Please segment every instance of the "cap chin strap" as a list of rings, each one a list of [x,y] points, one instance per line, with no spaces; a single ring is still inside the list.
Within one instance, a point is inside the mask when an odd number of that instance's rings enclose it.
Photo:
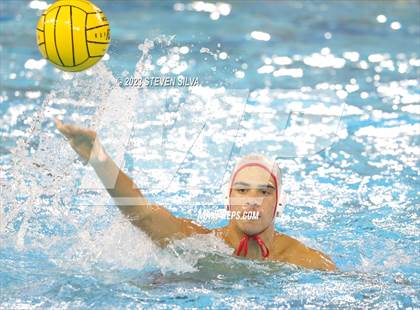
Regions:
[[[238,256],[241,256],[242,249],[244,252],[244,256],[247,256],[248,250],[248,243],[250,238],[256,241],[261,251],[261,255],[265,258],[269,256],[269,250],[262,239],[259,236],[259,234],[263,233],[271,224],[270,225],[260,232],[260,233],[252,235],[244,234],[244,237],[241,239],[238,247],[235,254]]]

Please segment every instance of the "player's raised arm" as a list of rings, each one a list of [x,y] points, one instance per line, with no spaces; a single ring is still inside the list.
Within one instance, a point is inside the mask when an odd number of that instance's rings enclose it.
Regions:
[[[189,220],[175,217],[172,213],[160,206],[149,202],[133,182],[115,163],[108,155],[101,145],[95,131],[63,123],[55,118],[55,123],[58,129],[68,140],[70,145],[79,155],[85,163],[90,163],[98,176],[117,205],[122,213],[136,226],[140,228],[144,231],[156,242],[162,246],[172,239],[185,237],[194,233],[205,233],[209,231],[201,226],[195,224]]]

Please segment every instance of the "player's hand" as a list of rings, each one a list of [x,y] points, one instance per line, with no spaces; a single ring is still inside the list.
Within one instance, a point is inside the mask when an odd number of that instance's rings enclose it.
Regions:
[[[100,162],[106,160],[107,156],[100,143],[95,131],[90,129],[78,127],[73,125],[63,123],[55,117],[54,121],[57,128],[67,139],[70,145],[77,153],[81,158],[84,164]]]

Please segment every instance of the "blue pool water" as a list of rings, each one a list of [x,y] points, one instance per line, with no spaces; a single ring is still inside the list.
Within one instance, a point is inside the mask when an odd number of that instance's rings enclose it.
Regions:
[[[0,2],[0,163],[1,197],[0,220],[0,309],[74,309],[261,308],[340,308],[415,309],[420,307],[419,240],[419,127],[420,7],[418,1],[238,1],[213,5],[205,2],[139,1],[95,1],[110,20],[112,44],[105,59],[91,70],[78,74],[62,73],[42,60],[35,43],[35,26],[45,4],[41,1],[6,1]],[[253,152],[260,152],[276,159],[283,170],[288,202],[282,216],[276,220],[276,229],[330,255],[341,271],[333,273],[306,270],[281,264],[238,259],[230,255],[232,250],[212,236],[197,236],[175,242],[165,249],[159,249],[141,232],[124,220],[106,193],[101,190],[91,170],[83,165],[52,125],[51,116],[96,129],[110,154],[124,164],[124,168],[150,199],[165,206],[176,215],[190,218],[210,228],[226,225],[226,220],[209,216],[224,208],[222,188],[236,157]],[[118,79],[180,75],[199,79],[200,87],[156,88],[118,87]]]

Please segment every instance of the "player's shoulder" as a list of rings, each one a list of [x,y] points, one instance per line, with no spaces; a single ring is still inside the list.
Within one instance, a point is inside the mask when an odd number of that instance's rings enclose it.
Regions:
[[[301,242],[294,238],[289,236],[282,233],[276,232],[274,239],[274,253],[272,253],[277,255],[275,256],[288,256],[304,249],[302,248],[305,247]]]
[[[294,264],[306,267],[324,270],[336,270],[335,264],[333,262],[328,256],[321,252],[312,248],[308,247],[298,240],[289,236],[282,234],[278,233],[276,237],[276,242],[277,246],[275,255],[277,259]]]
[[[276,246],[276,248],[280,248],[284,251],[294,249],[299,247],[303,245],[300,241],[294,238],[276,231],[276,233],[274,237],[274,242]]]

